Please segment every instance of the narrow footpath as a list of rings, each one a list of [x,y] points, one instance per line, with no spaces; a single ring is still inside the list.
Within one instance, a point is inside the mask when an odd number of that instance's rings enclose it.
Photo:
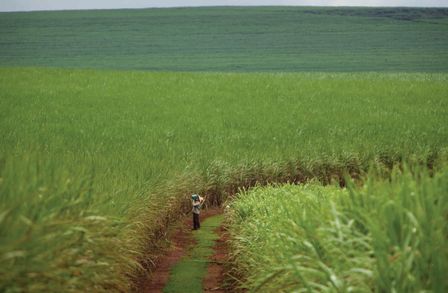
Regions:
[[[223,288],[224,274],[224,263],[227,255],[226,236],[224,229],[222,225],[223,219],[222,210],[217,208],[205,210],[201,213],[201,229],[192,232],[192,220],[190,214],[183,219],[181,224],[175,231],[170,238],[171,246],[168,252],[157,262],[157,266],[150,279],[145,282],[140,292],[189,293],[211,292],[215,293],[226,292]]]

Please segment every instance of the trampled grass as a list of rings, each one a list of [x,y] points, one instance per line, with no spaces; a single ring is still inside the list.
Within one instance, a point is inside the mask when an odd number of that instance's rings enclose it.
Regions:
[[[262,7],[151,9],[143,10],[76,11],[15,13],[0,13],[0,66],[40,66],[90,68],[128,69],[160,71],[340,71],[446,72],[448,68],[448,9],[375,8]]]
[[[331,186],[324,187],[314,184],[299,186],[286,185],[281,187],[257,188],[242,194],[232,202],[228,214],[231,219],[231,251],[233,255],[235,276],[243,281],[239,285],[251,292],[378,292],[386,291],[405,292],[425,291],[430,292],[447,292],[448,283],[445,277],[448,266],[448,245],[446,237],[446,212],[448,208],[447,193],[448,173],[446,169],[432,177],[428,176],[427,171],[400,172],[396,169],[389,182],[371,174],[362,186],[351,186],[344,190]]]
[[[446,74],[366,74],[306,73],[299,74],[173,73],[118,72],[111,71],[16,68],[0,70],[0,131],[2,138],[0,145],[0,220],[1,290],[34,292],[47,288],[51,291],[84,291],[94,287],[96,291],[129,290],[129,279],[137,276],[141,264],[150,266],[157,243],[171,217],[175,218],[183,206],[183,199],[192,192],[211,194],[210,198],[218,203],[239,187],[275,181],[298,182],[315,177],[325,182],[338,179],[347,168],[355,177],[366,170],[371,159],[389,165],[413,156],[431,162],[446,150],[448,140],[447,101],[448,84]],[[145,264],[144,255],[150,255]]]

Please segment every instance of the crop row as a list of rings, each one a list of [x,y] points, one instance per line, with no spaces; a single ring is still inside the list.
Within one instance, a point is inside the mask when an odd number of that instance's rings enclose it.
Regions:
[[[343,189],[333,186],[323,186],[316,182],[300,186],[291,185],[260,187],[240,193],[227,212],[230,219],[231,249],[234,279],[241,280],[237,285],[252,292],[368,292],[377,291],[414,292],[418,291],[447,292],[448,283],[445,277],[448,266],[448,245],[446,237],[448,174],[446,166],[431,177],[426,169],[403,170],[395,169],[387,179],[372,172],[364,178],[363,184],[349,184]]]

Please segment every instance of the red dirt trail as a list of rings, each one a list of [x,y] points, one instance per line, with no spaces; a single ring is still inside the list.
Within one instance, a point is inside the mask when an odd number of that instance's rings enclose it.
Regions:
[[[224,280],[224,264],[227,258],[227,251],[228,253],[227,244],[228,237],[222,225],[215,230],[220,238],[216,242],[214,248],[214,255],[210,258],[211,261],[207,269],[207,274],[203,280],[203,284],[204,292],[216,293],[229,292],[223,288]]]
[[[145,280],[139,292],[150,293],[162,293],[165,286],[168,280],[171,269],[187,252],[191,246],[195,243],[191,232],[192,224],[191,213],[183,219],[181,224],[172,235],[170,238],[171,246],[167,253],[158,260],[155,269],[147,280]],[[227,253],[226,238],[223,227],[221,225],[216,231],[220,237],[216,242],[214,249],[215,251],[207,270],[207,274],[204,278],[203,283],[204,292],[217,293],[228,292],[221,288],[224,278],[223,262],[225,261]],[[201,214],[201,222],[211,216],[221,214],[223,210],[216,208],[204,210]]]

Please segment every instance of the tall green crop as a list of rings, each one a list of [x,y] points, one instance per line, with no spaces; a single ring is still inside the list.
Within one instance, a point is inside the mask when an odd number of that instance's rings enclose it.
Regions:
[[[445,274],[448,267],[448,248],[446,236],[446,213],[448,209],[448,173],[446,169],[432,177],[424,170],[400,172],[396,169],[389,182],[373,174],[369,175],[362,186],[351,186],[343,190],[330,186],[324,187],[314,184],[299,186],[288,185],[277,187],[258,188],[241,194],[232,204],[228,212],[230,218],[231,244],[236,276],[244,280],[240,285],[252,292],[325,292],[354,292],[389,291],[401,292],[418,291],[445,292],[448,288]]]
[[[93,286],[99,290],[128,290],[142,268],[152,266],[167,225],[177,218],[186,207],[184,199],[192,193],[208,194],[215,205],[240,188],[271,182],[301,182],[314,178],[323,182],[342,181],[345,170],[356,178],[366,171],[372,159],[388,166],[410,157],[433,164],[448,146],[447,109],[448,82],[445,74],[279,74],[157,73],[26,68],[0,69],[0,231],[0,258],[6,261],[0,266],[1,290],[37,291],[44,287],[86,291]]]

